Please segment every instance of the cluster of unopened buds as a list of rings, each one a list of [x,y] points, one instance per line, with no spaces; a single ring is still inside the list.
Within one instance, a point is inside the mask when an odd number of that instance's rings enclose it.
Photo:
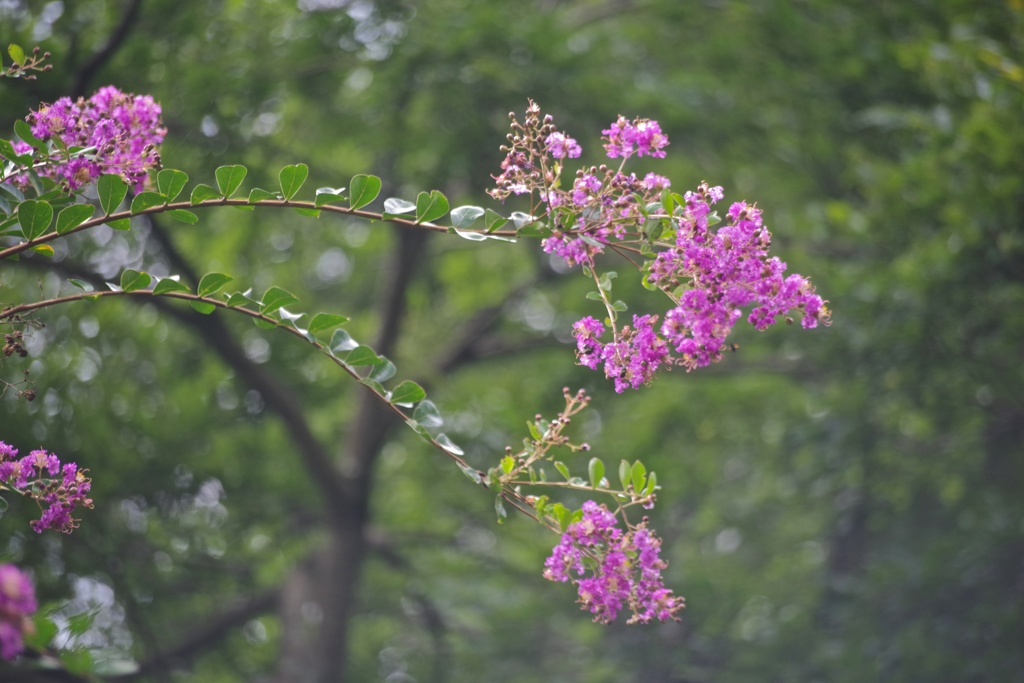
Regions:
[[[34,628],[30,616],[38,610],[34,589],[31,581],[27,575],[14,565],[2,564],[0,568],[0,658],[11,660],[21,653],[24,647],[24,636],[32,633]]]
[[[768,255],[771,237],[755,204],[733,202],[722,219],[712,208],[725,197],[722,188],[703,184],[681,196],[670,192],[670,180],[651,172],[642,178],[622,172],[627,159],[633,156],[664,157],[669,140],[656,121],[640,118],[629,120],[621,116],[602,133],[607,157],[622,160],[617,168],[602,166],[579,169],[570,188],[560,188],[563,160],[581,156],[582,150],[576,140],[557,130],[550,116],[541,116],[540,107],[531,101],[522,124],[512,114],[512,131],[492,196],[503,201],[511,195],[528,194],[540,201],[531,207],[532,213],[546,219],[551,235],[544,240],[543,249],[564,259],[569,266],[580,265],[594,278],[609,315],[604,322],[587,316],[574,325],[578,362],[592,369],[601,368],[619,392],[649,383],[659,367],[683,366],[689,371],[720,360],[730,331],[749,306],[748,322],[760,331],[797,311],[804,329],[829,323],[829,310],[808,279],[798,274],[785,275],[786,263]],[[618,324],[616,313],[624,308],[609,301],[610,280],[597,277],[594,258],[608,249],[643,256],[644,285],[667,294],[672,306],[662,315],[633,315],[631,326]],[[603,340],[610,327],[612,340]]]
[[[158,148],[167,133],[161,122],[161,107],[151,96],[127,94],[112,86],[105,86],[88,99],[61,98],[30,113],[27,118],[33,136],[40,141],[52,143],[48,154],[42,158],[33,157],[33,166],[40,176],[52,178],[74,192],[106,173],[119,175],[138,191],[143,189],[150,170],[158,167],[160,162]],[[15,140],[11,144],[17,156],[37,153],[27,140]],[[17,168],[18,159],[11,159],[16,165],[14,180],[24,184],[29,181],[24,168]]]
[[[87,470],[79,469],[76,463],[62,464],[57,456],[42,449],[33,450],[26,456],[17,458],[19,450],[0,440],[0,490],[9,490],[34,499],[42,510],[41,518],[30,523],[37,534],[49,528],[69,534],[78,526],[78,520],[71,515],[78,506],[93,508],[93,502],[89,495],[92,480],[86,476]]]

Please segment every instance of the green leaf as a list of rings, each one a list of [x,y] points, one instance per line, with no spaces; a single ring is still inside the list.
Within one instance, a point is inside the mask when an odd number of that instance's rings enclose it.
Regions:
[[[351,351],[359,346],[358,342],[353,339],[345,329],[337,329],[333,334],[329,346],[329,350],[335,354],[345,352]]]
[[[296,207],[292,209],[297,213],[301,215],[311,217],[318,218],[320,214],[320,210],[318,209],[307,207]],[[253,207],[244,207],[250,209]]]
[[[631,468],[630,477],[634,492],[638,493],[643,492],[646,478],[646,468],[638,459]]]
[[[215,172],[216,181],[221,195],[228,199],[237,191],[247,174],[247,168],[242,165],[225,165],[217,168]]]
[[[504,506],[503,500],[500,494],[495,498],[495,509],[498,523],[501,524],[507,518],[508,514]]]
[[[562,534],[566,532],[571,522],[571,511],[561,503],[555,503],[553,507],[553,513],[558,522]]]
[[[72,674],[83,676],[90,674],[92,670],[94,662],[91,654],[87,649],[63,650],[59,656],[63,668]]]
[[[515,458],[509,455],[505,455],[500,462],[501,470],[506,474],[510,473],[515,467],[516,462]]]
[[[25,120],[19,119],[14,123],[14,131],[21,140],[32,147],[38,150],[45,150],[47,144],[33,135],[31,127]]]
[[[463,231],[452,228],[450,230],[460,237],[472,241],[484,241],[488,239],[487,235],[483,233],[470,231]]]
[[[82,290],[82,291],[89,292],[93,291],[92,285],[82,280],[76,279],[69,279],[68,282],[73,286]]]
[[[391,393],[390,402],[393,404],[410,406],[422,400],[426,397],[426,393],[422,387],[415,382],[407,380],[398,385]]]
[[[316,189],[315,198],[315,205],[318,207],[326,205],[336,201],[345,201],[344,188],[321,187]]]
[[[628,306],[624,301],[620,300],[616,300],[612,305],[612,309],[617,312],[623,312],[628,310]]]
[[[205,184],[198,184],[193,190],[190,197],[190,203],[194,205],[211,200],[222,198],[222,194],[217,189]]]
[[[180,193],[188,181],[188,175],[182,171],[173,169],[162,169],[157,175],[157,185],[158,191],[166,197],[168,202],[173,201]]]
[[[379,194],[381,190],[382,184],[381,180],[376,176],[360,174],[353,177],[349,187],[350,197],[349,201],[351,209],[355,210],[364,207],[373,201]]]
[[[300,300],[289,292],[279,287],[273,286],[264,294],[260,308],[260,314],[268,315],[276,311],[282,307],[296,303]]]
[[[47,648],[59,632],[59,628],[53,619],[48,615],[37,612],[32,618],[32,622],[35,628],[29,629],[25,635],[25,642],[29,645],[41,649]]]
[[[377,394],[382,397],[386,395],[386,391],[382,385],[371,377],[366,377],[359,380],[361,384],[370,388]]]
[[[356,367],[370,365],[377,365],[385,362],[369,347],[363,345],[359,345],[346,356],[345,361],[347,364]]]
[[[248,294],[249,292],[244,293],[240,292],[235,292],[230,295],[225,303],[230,307],[237,307],[241,306],[250,307],[254,309],[258,309],[260,303],[252,299]]]
[[[164,205],[168,202],[165,196],[155,192],[142,192],[133,198],[131,205],[131,209],[132,213],[139,213],[147,209]]]
[[[180,222],[195,225],[198,221],[198,217],[195,213],[182,209],[173,209],[165,212],[171,217]]]
[[[80,612],[68,619],[68,629],[73,636],[80,636],[93,627],[92,624],[96,619],[96,612],[92,611]]]
[[[156,295],[160,295],[177,292],[182,292],[187,293],[191,291],[189,287],[177,279],[178,275],[161,279],[154,287],[152,292]]]
[[[446,451],[455,455],[460,456],[464,455],[464,451],[458,446],[445,434],[441,433],[435,437],[434,441]]]
[[[435,404],[429,400],[421,400],[413,411],[413,419],[426,428],[435,428],[443,425],[443,419]]]
[[[14,63],[18,65],[24,64],[26,56],[23,49],[18,44],[11,43],[8,47],[8,54]]]
[[[520,231],[527,226],[536,222],[536,218],[532,215],[521,212],[512,212],[511,218],[517,230]]]
[[[308,176],[308,167],[304,164],[298,164],[284,167],[279,174],[279,180],[284,199],[291,200],[301,188]]]
[[[53,208],[48,203],[35,200],[26,200],[18,206],[18,219],[22,232],[26,239],[31,240],[43,234],[49,226],[53,216]]]
[[[483,480],[479,471],[467,465],[458,462],[458,466],[467,477],[477,484],[481,484]]]
[[[421,192],[418,196],[416,202],[416,223],[427,223],[432,222],[442,217],[448,213],[449,209],[449,203],[444,194],[437,190],[432,190],[429,194],[425,192]]]
[[[206,302],[200,301],[190,301],[191,307],[198,312],[204,314],[209,314],[213,312],[216,308],[214,304]]]
[[[557,471],[567,480],[571,479],[570,471],[567,466],[563,463],[559,461],[555,461],[553,464]]]
[[[396,366],[390,361],[385,358],[385,362],[379,365],[374,367],[369,376],[372,379],[378,382],[384,382],[392,378],[396,373]]]
[[[57,217],[56,230],[58,234],[64,234],[77,227],[91,218],[95,211],[95,206],[88,204],[73,204],[60,211]]]
[[[152,279],[149,274],[131,269],[126,269],[122,274],[120,281],[120,286],[123,292],[130,292],[144,289],[148,286]]]
[[[127,194],[128,187],[121,177],[113,174],[105,174],[100,176],[97,183],[97,191],[101,207],[105,215],[110,215],[116,211]]]
[[[325,313],[317,313],[310,322],[308,327],[308,331],[313,334],[333,328],[346,323],[349,319],[345,316]]]
[[[457,230],[464,230],[470,228],[480,217],[484,216],[485,212],[483,208],[476,206],[461,206],[451,210],[451,218],[453,227]]]
[[[272,192],[259,188],[255,188],[249,192],[248,203],[254,203],[266,200],[276,200],[281,199],[280,193]]]
[[[54,256],[54,251],[53,247],[48,244],[40,244],[32,247],[31,246],[31,250],[42,255],[50,257]]]
[[[486,231],[489,233],[501,228],[503,226],[508,223],[508,219],[500,215],[488,208],[485,212],[485,216],[484,218]]]
[[[8,141],[0,138],[0,157],[13,161],[19,157],[19,156],[14,149],[13,145]]]
[[[655,492],[657,485],[657,479],[656,474],[653,470],[648,474],[647,483],[642,495],[648,496]]]
[[[122,218],[115,220],[107,221],[106,225],[115,230],[123,231],[127,231],[131,229],[131,224],[129,218]]]
[[[622,488],[624,489],[628,487],[630,480],[630,467],[629,462],[623,459],[620,463],[618,472]]]
[[[589,461],[588,472],[591,485],[594,489],[599,487],[604,476],[605,468],[603,462],[595,457]]]
[[[416,204],[403,199],[395,198],[387,198],[384,203],[384,216],[385,218],[403,215],[410,213],[416,210]]]
[[[202,297],[210,296],[218,291],[229,282],[233,280],[231,276],[219,273],[208,273],[202,277],[199,283],[197,291],[198,295]]]

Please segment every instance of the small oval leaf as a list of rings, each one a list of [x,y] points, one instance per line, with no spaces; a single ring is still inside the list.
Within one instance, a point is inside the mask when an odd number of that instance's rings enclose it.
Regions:
[[[354,210],[361,208],[369,204],[379,195],[382,185],[380,178],[370,175],[366,175],[360,174],[353,177],[350,183],[350,208]]]
[[[18,219],[22,232],[26,239],[31,240],[43,234],[49,226],[53,216],[53,207],[46,202],[34,200],[27,200],[18,205]]]
[[[333,328],[346,323],[349,319],[345,316],[325,313],[317,313],[310,322],[308,328],[308,332],[313,334]]]
[[[410,406],[422,400],[426,397],[426,393],[423,388],[415,382],[407,380],[398,385],[391,393],[390,402],[394,404]]]
[[[446,215],[449,210],[449,203],[444,194],[437,190],[434,190],[429,193],[422,192],[418,195],[416,203],[416,222],[421,223],[427,223],[432,222]]]
[[[56,230],[58,234],[64,234],[77,227],[91,218],[95,211],[95,207],[89,204],[73,204],[60,211],[57,217]]]
[[[242,165],[227,165],[216,168],[215,175],[219,190],[221,195],[226,198],[230,198],[238,189],[247,174],[247,168]]]
[[[101,207],[105,215],[109,215],[115,212],[125,198],[128,188],[126,183],[122,180],[120,176],[112,174],[105,174],[100,176],[97,182],[97,190]]]
[[[162,169],[157,175],[157,185],[158,191],[166,197],[168,202],[173,201],[180,193],[188,181],[188,175],[182,171],[173,169]]]
[[[151,276],[147,273],[138,271],[131,269],[126,269],[122,274],[120,281],[120,286],[123,292],[130,292],[145,289],[151,281]]]
[[[187,293],[191,291],[188,286],[176,279],[177,275],[172,277],[162,278],[154,287],[152,292],[156,295],[161,295],[178,292]]]
[[[198,295],[204,297],[212,295],[221,289],[224,285],[233,280],[233,277],[220,273],[208,273],[201,278],[197,291]]]
[[[308,176],[308,167],[304,164],[298,164],[284,167],[279,174],[279,180],[282,193],[285,200],[291,200],[300,189]]]

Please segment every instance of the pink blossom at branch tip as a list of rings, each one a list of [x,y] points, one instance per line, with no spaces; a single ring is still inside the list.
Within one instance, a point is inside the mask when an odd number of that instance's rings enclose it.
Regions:
[[[35,499],[42,511],[40,519],[32,521],[30,525],[38,534],[49,528],[70,534],[78,525],[78,520],[71,515],[78,506],[93,508],[93,501],[88,495],[91,490],[91,479],[74,463],[62,464],[57,456],[42,449],[37,449],[21,459],[16,459],[18,450],[0,440],[0,488],[8,488]]]
[[[14,565],[4,563],[0,568],[0,657],[9,661],[13,659],[24,650],[23,636],[32,632],[33,626],[29,618],[38,608],[32,583],[28,576]]]
[[[648,530],[646,518],[632,530],[624,532],[618,526],[618,519],[607,507],[588,500],[582,505],[582,518],[570,525],[545,562],[544,576],[551,581],[576,583],[580,608],[590,611],[598,623],[611,623],[624,608],[632,612],[630,623],[646,623],[654,619],[662,620],[677,619],[676,615],[685,605],[683,599],[676,596],[662,584],[661,572],[667,565],[659,556],[660,540]]]

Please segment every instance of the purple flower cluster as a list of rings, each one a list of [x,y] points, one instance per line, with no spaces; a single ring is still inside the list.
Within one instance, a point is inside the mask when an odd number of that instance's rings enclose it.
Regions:
[[[38,609],[33,586],[27,575],[13,565],[3,563],[0,567],[0,658],[11,661],[24,650],[23,636],[32,633],[33,625],[29,617]]]
[[[684,599],[673,595],[662,583],[661,572],[668,564],[659,558],[661,540],[646,528],[646,519],[633,529],[623,532],[615,515],[604,506],[587,500],[582,506],[583,518],[570,525],[545,563],[544,577],[550,580],[577,584],[580,607],[591,611],[596,622],[611,623],[623,609],[628,608],[633,614],[628,623],[647,623],[654,619],[662,621],[676,618],[676,613],[685,607]]]
[[[712,227],[723,221],[711,208],[725,197],[722,188],[702,183],[696,191],[671,196],[671,214],[665,209],[669,179],[651,172],[642,178],[603,166],[578,170],[570,189],[559,189],[559,166],[547,160],[579,155],[577,141],[556,130],[550,116],[541,117],[540,108],[532,101],[522,126],[512,116],[513,130],[497,188],[490,193],[497,198],[535,192],[546,209],[551,235],[542,241],[544,251],[561,257],[570,266],[579,264],[593,270],[595,257],[609,247],[643,253],[651,258],[643,265],[648,287],[664,292],[673,304],[662,316],[633,316],[633,326],[617,327],[610,311],[612,340],[601,342],[605,327],[592,318],[583,318],[574,327],[579,362],[612,378],[617,392],[649,383],[658,367],[680,365],[691,371],[721,359],[727,336],[749,306],[748,322],[761,331],[787,315],[798,314],[805,329],[829,323],[829,310],[808,279],[798,274],[786,274],[786,263],[768,254],[771,238],[757,207],[740,201],[731,205],[720,228]],[[634,156],[664,157],[669,140],[656,121],[638,118],[631,121],[621,116],[603,132],[608,157],[625,159]]]
[[[639,316],[633,315],[633,327],[626,326],[621,329],[613,342],[603,343],[599,341],[605,330],[605,326],[589,315],[574,324],[572,333],[577,342],[577,357],[580,364],[595,370],[602,366],[606,377],[614,379],[616,392],[621,393],[628,387],[635,389],[652,380],[658,367],[669,359],[669,350],[666,342],[654,331],[653,326],[657,321],[657,316]]]
[[[560,132],[553,132],[546,138],[545,143],[547,151],[556,159],[561,159],[566,157],[573,158],[578,158],[581,154],[581,148],[575,139],[571,138]]]
[[[112,86],[105,86],[87,100],[80,98],[75,101],[65,97],[30,113],[27,118],[34,136],[44,141],[55,141],[59,149],[52,152],[48,162],[39,170],[40,174],[66,183],[71,190],[76,190],[106,173],[118,174],[138,191],[142,190],[149,170],[160,165],[158,149],[167,131],[161,124],[161,108],[151,96],[127,94]],[[24,143],[19,142],[14,144],[17,152],[23,154],[32,149]],[[81,153],[71,153],[70,148],[88,150]]]
[[[78,504],[92,509],[93,501],[88,497],[91,487],[91,479],[74,463],[62,464],[57,456],[42,449],[35,450],[25,457],[17,459],[18,450],[0,440],[0,489],[9,489],[35,499],[43,511],[40,519],[30,523],[37,534],[46,529],[53,529],[70,534],[78,525],[78,520],[71,516]]]
[[[646,155],[658,158],[664,158],[666,154],[662,149],[669,144],[668,138],[661,130],[657,121],[639,118],[629,121],[620,115],[610,128],[602,131],[606,141],[604,147],[609,158],[629,158],[634,152],[641,157]]]

